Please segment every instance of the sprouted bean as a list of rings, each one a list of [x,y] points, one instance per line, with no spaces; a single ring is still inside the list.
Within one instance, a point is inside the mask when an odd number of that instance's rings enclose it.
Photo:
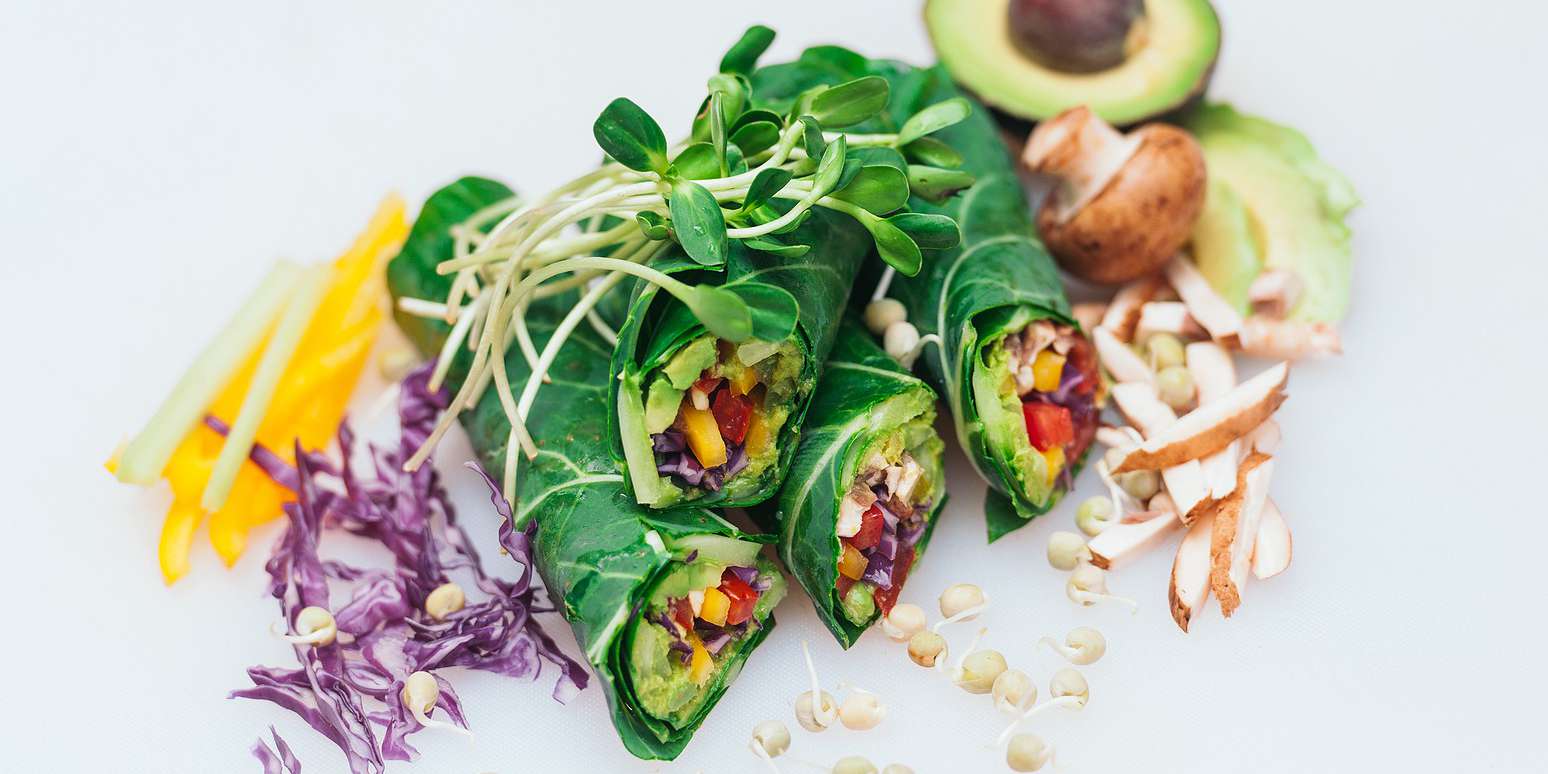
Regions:
[[[968,653],[961,661],[953,677],[957,686],[970,693],[979,694],[990,693],[996,679],[1007,670],[1007,662],[999,650],[985,649]]]
[[[881,621],[882,629],[887,636],[895,641],[906,642],[915,634],[926,627],[926,616],[923,610],[917,605],[905,603],[895,605],[891,611]]]
[[[1151,368],[1159,371],[1170,367],[1183,365],[1185,361],[1185,350],[1183,344],[1176,336],[1166,333],[1158,333],[1147,338],[1145,346],[1148,355]]]
[[[1054,751],[1036,734],[1024,733],[1016,735],[1010,739],[1006,752],[1006,762],[1010,769],[1017,772],[1033,772],[1039,770],[1050,761]]]
[[[1088,536],[1095,537],[1113,523],[1115,513],[1112,501],[1108,498],[1097,496],[1093,496],[1082,502],[1077,510],[1075,519],[1077,527]]]
[[[878,770],[869,760],[861,756],[847,756],[836,763],[831,770],[833,774],[877,774]]]
[[[1052,708],[1083,709],[1089,699],[1089,687],[1084,677],[1077,671],[1066,666],[1056,672],[1050,682],[1050,699],[1042,704],[1027,709],[1015,717],[999,736],[997,745],[1004,744],[1014,731],[1024,722],[1037,714]]]
[[[803,640],[802,647],[811,682],[811,691],[801,692],[796,701],[796,714],[799,724],[805,729],[812,732],[820,732],[831,726],[837,718],[837,708],[832,696],[821,688],[807,642]]]
[[[1036,700],[1037,688],[1028,675],[1019,670],[1007,669],[995,679],[991,689],[991,696],[997,709],[1003,712],[1016,713],[1023,711]]]
[[[887,327],[883,334],[883,347],[887,354],[906,368],[912,366],[912,360],[917,354],[916,349],[920,341],[920,334],[914,325],[906,321],[897,321]]]
[[[866,307],[864,316],[866,325],[873,335],[880,336],[894,323],[906,320],[907,313],[903,304],[896,299],[884,297],[871,302]]]
[[[1049,563],[1056,569],[1064,571],[1073,571],[1081,562],[1089,561],[1090,555],[1085,539],[1075,533],[1064,531],[1056,531],[1050,535],[1047,553]]]
[[[914,770],[906,765],[897,763],[892,763],[882,769],[881,774],[914,774]]]
[[[294,622],[294,635],[283,636],[282,638],[296,645],[328,646],[334,643],[337,636],[337,626],[334,618],[328,610],[315,606],[308,606],[299,611]]]
[[[987,597],[979,586],[974,584],[960,583],[949,587],[940,595],[939,604],[940,610],[945,619],[934,626],[938,630],[947,623],[972,620],[987,606]]]
[[[910,658],[917,664],[923,667],[930,668],[934,667],[939,659],[944,658],[946,651],[946,643],[944,637],[932,630],[922,630],[913,635],[909,642],[908,651]]]
[[[849,694],[840,706],[838,713],[839,719],[844,726],[852,730],[869,730],[879,724],[886,715],[886,708],[875,694],[862,691],[856,691]]]
[[[774,774],[779,774],[779,770],[772,759],[779,756],[789,749],[791,737],[788,727],[778,720],[767,720],[755,726],[749,745],[755,756],[759,757]]]
[[[1099,631],[1090,627],[1077,627],[1069,632],[1063,645],[1051,637],[1042,637],[1039,643],[1047,645],[1073,664],[1084,666],[1094,663],[1105,654],[1106,640]]]
[[[467,735],[471,737],[471,732],[454,724],[432,719],[428,716],[435,708],[441,691],[436,678],[428,672],[417,671],[408,675],[400,692],[400,698],[418,723],[427,728],[443,728]]]
[[[437,587],[426,596],[425,611],[433,620],[441,621],[464,608],[465,604],[465,595],[461,587],[454,582],[447,582]]]
[[[1109,594],[1106,585],[1104,571],[1090,564],[1082,564],[1071,574],[1066,587],[1067,596],[1072,601],[1083,606],[1090,606],[1103,601],[1112,601],[1128,606],[1132,614],[1137,611],[1137,603],[1130,599]]]

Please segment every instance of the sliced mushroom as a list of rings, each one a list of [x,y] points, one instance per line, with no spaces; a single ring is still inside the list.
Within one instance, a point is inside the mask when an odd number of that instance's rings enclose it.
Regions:
[[[1143,440],[1142,436],[1134,428],[1126,426],[1118,427],[1103,425],[1097,429],[1095,439],[1098,443],[1111,448],[1126,448],[1139,445]]]
[[[1101,325],[1109,305],[1099,302],[1082,302],[1071,305],[1071,314],[1080,325],[1083,330],[1089,332]]]
[[[1185,304],[1177,301],[1151,301],[1141,306],[1139,319],[1135,331],[1135,340],[1143,342],[1151,335],[1158,333],[1166,333],[1185,338],[1195,338],[1204,336],[1204,330],[1191,317]]]
[[[1276,503],[1270,497],[1264,505],[1251,557],[1251,568],[1254,577],[1260,580],[1268,579],[1282,572],[1289,566],[1292,556],[1292,538],[1287,524]]]
[[[1214,516],[1206,515],[1189,527],[1187,532],[1180,544],[1172,568],[1169,586],[1169,599],[1171,612],[1175,622],[1186,633],[1189,628],[1189,624],[1194,613],[1202,608],[1210,593],[1211,545]]]
[[[1087,544],[1092,564],[1105,570],[1110,570],[1138,556],[1163,541],[1181,523],[1175,511],[1143,521],[1111,524]]]
[[[1119,382],[1140,382],[1154,385],[1156,376],[1142,357],[1121,341],[1109,330],[1099,327],[1093,333],[1093,341],[1099,358],[1104,368]]]
[[[1145,443],[1128,451],[1113,469],[1114,473],[1148,469],[1161,469],[1204,457],[1226,448],[1231,443],[1252,430],[1273,414],[1286,398],[1284,391],[1288,378],[1288,363],[1280,363],[1238,386],[1222,397],[1195,409],[1153,436],[1147,436]]]
[[[1153,385],[1139,383],[1114,385],[1111,394],[1120,412],[1148,438],[1159,435],[1178,421],[1174,411],[1160,400]],[[1191,460],[1162,469],[1163,483],[1174,502],[1183,524],[1190,524],[1211,505],[1209,483],[1200,462]],[[1125,450],[1133,447],[1119,446]]]
[[[1236,385],[1236,371],[1231,355],[1221,346],[1213,342],[1198,342],[1187,345],[1185,352],[1187,366],[1194,380],[1200,406],[1225,398]],[[1234,441],[1223,449],[1205,457],[1201,463],[1211,499],[1219,502],[1235,490],[1240,441]]]
[[[1243,438],[1240,444],[1240,453],[1243,458],[1254,451],[1272,455],[1276,453],[1281,441],[1281,429],[1276,420],[1271,418],[1266,420]]]
[[[1293,360],[1341,354],[1341,339],[1336,328],[1327,323],[1284,320],[1254,314],[1244,320],[1239,332],[1239,347],[1244,354],[1258,357]]]
[[[1248,298],[1253,308],[1254,313],[1274,318],[1284,318],[1299,300],[1304,285],[1299,276],[1286,269],[1266,269],[1249,285]]]
[[[1183,302],[1194,319],[1217,341],[1231,348],[1236,348],[1243,322],[1241,317],[1228,301],[1218,294],[1189,259],[1179,254],[1165,268],[1166,277]]]
[[[1142,306],[1156,297],[1160,291],[1164,289],[1164,283],[1158,275],[1150,275],[1131,282],[1120,288],[1109,303],[1100,326],[1107,329],[1122,342],[1128,342],[1134,340],[1137,325],[1142,313]]]
[[[1210,549],[1210,587],[1219,601],[1223,616],[1230,617],[1240,604],[1242,592],[1250,565],[1250,559],[1268,494],[1268,486],[1273,470],[1272,457],[1255,452],[1243,462],[1239,469],[1236,491],[1216,509]]]

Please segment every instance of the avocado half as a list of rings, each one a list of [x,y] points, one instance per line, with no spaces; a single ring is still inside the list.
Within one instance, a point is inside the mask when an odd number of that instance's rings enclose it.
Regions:
[[[990,106],[1017,118],[1035,122],[1056,115],[1066,109],[1084,104],[1108,122],[1122,127],[1184,107],[1208,86],[1222,37],[1218,18],[1209,0],[1145,0],[1144,41],[1118,66],[1092,73],[1062,72],[1040,64],[1019,50],[1010,37],[1008,17],[1010,0],[927,0],[924,19],[938,56],[954,79]]]

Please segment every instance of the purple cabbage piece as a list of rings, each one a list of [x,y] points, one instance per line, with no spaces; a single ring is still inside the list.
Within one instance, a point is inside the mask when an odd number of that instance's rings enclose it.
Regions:
[[[544,659],[560,667],[553,695],[562,702],[586,685],[588,677],[580,664],[565,655],[531,615],[552,610],[532,586],[534,522],[519,532],[512,528],[509,509],[496,489],[493,499],[502,518],[500,543],[523,570],[517,582],[487,575],[432,466],[405,473],[402,462],[429,436],[448,396],[428,391],[428,364],[403,380],[399,409],[401,430],[398,448],[370,449],[372,476],[362,476],[352,466],[353,435],[345,424],[337,432],[343,460],[336,468],[320,453],[297,449],[294,468],[270,450],[256,445],[251,457],[277,482],[297,493],[296,502],[284,505],[289,525],[265,567],[270,576],[269,593],[278,600],[287,623],[305,606],[329,607],[329,580],[355,584],[350,601],[334,614],[339,629],[356,637],[324,646],[296,646],[299,668],[254,667],[247,671],[254,686],[231,692],[232,697],[270,701],[293,712],[341,749],[353,774],[380,774],[387,760],[411,760],[416,753],[406,738],[422,728],[398,697],[411,672],[458,666],[537,680]],[[377,541],[394,555],[393,570],[363,569],[318,557],[318,543],[326,526]],[[422,613],[426,596],[457,570],[469,572],[485,597],[439,622]],[[455,725],[467,725],[458,697],[450,684],[436,675],[441,691],[436,707]],[[253,749],[265,767],[299,765],[276,735],[276,751]],[[318,476],[337,478],[345,493],[341,494],[319,488]],[[226,426],[209,416],[205,423],[220,433]],[[386,708],[367,712],[367,702]],[[492,480],[473,466],[493,489]]]
[[[876,544],[866,551],[866,556],[869,558],[874,555],[884,556],[888,560],[896,559],[896,553],[900,542],[896,530],[892,529],[885,529]]]
[[[878,552],[870,555],[866,570],[863,575],[862,580],[869,582],[882,589],[890,589],[892,585],[892,573],[894,565],[894,559]]]
[[[891,529],[896,529],[900,521],[899,517],[890,510],[885,504],[886,500],[878,499],[874,504],[881,514],[887,527]]]
[[[674,428],[670,428],[660,433],[654,434],[652,438],[653,450],[658,453],[667,454],[681,452],[686,449],[686,437],[682,432]]]
[[[916,525],[910,526],[899,530],[898,537],[904,547],[912,547],[916,545],[923,535],[925,528],[925,524],[921,523]]]
[[[751,587],[756,588],[759,578],[759,572],[755,567],[739,566],[730,566],[725,569],[733,574],[737,579]]]
[[[674,428],[651,436],[657,462],[657,472],[662,475],[672,476],[685,486],[700,487],[712,492],[719,491],[727,478],[746,468],[750,462],[744,446],[732,443],[727,444],[727,463],[706,470],[687,447],[685,436]]]
[[[681,451],[666,455],[662,462],[658,463],[657,470],[659,474],[672,476],[691,486],[699,486],[702,482],[706,471],[688,451]]]
[[[669,650],[679,653],[679,660],[686,664],[691,659],[692,647],[683,637],[677,625],[670,617],[666,611],[662,611],[656,616],[648,620],[666,630],[670,637]]]
[[[728,631],[722,631],[717,634],[703,641],[703,645],[709,654],[716,655],[732,640],[732,634]]]
[[[252,748],[252,753],[261,763],[265,774],[301,774],[302,770],[300,763],[286,742],[280,736],[272,725],[269,728],[274,746],[272,752],[267,743],[260,737]]]
[[[1048,396],[1053,403],[1060,405],[1068,405],[1072,391],[1084,382],[1085,376],[1071,364],[1066,364],[1061,373],[1060,383],[1054,392]]]

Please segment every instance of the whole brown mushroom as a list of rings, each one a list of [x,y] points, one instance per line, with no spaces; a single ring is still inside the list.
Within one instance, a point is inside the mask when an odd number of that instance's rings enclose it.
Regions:
[[[1197,141],[1182,128],[1152,122],[1124,135],[1083,106],[1070,109],[1035,127],[1021,158],[1030,171],[1055,178],[1056,184],[1038,212],[1037,221],[1041,236],[1065,270],[1085,280],[1105,284],[1124,283],[1159,271],[1185,244],[1202,209],[1206,183],[1205,161]]]

